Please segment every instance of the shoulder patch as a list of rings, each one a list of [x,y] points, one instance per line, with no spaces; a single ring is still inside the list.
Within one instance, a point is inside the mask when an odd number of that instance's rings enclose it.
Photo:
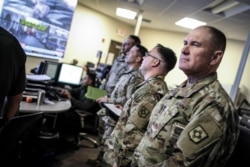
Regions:
[[[197,144],[199,143],[208,137],[208,135],[203,128],[199,125],[193,129],[189,132],[189,137],[191,140],[192,141]]]
[[[141,118],[145,118],[149,115],[147,114],[150,114],[150,111],[146,110],[148,109],[144,107],[142,107],[138,114],[140,118],[141,116]]]

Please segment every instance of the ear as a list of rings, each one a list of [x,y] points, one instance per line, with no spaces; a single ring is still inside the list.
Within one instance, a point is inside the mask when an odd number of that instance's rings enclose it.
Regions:
[[[152,66],[155,67],[159,65],[160,65],[161,61],[159,59],[155,59],[155,57],[152,62]]]
[[[222,52],[224,51],[215,51],[211,57],[211,60],[210,64],[213,65],[219,64],[221,61],[224,53]]]
[[[143,59],[141,56],[137,56],[136,58],[136,62],[142,62],[142,58]]]

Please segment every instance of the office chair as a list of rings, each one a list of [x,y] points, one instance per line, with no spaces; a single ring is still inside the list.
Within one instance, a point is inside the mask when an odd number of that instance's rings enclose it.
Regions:
[[[16,116],[10,120],[9,124],[8,124],[4,127],[0,133],[0,161],[1,163],[6,162],[9,166],[13,166],[15,165],[10,163],[18,163],[22,158],[22,154],[25,149],[25,145],[26,145],[33,130],[37,128],[39,128],[42,123],[42,119],[43,117],[42,112],[39,112],[35,113]]]
[[[103,63],[99,63],[96,68],[95,72],[96,76],[96,87],[99,87],[104,79],[106,78],[108,74],[111,69],[111,65],[108,65]]]
[[[76,109],[75,112],[79,115],[81,126],[79,133],[78,132],[75,136],[76,145],[78,149],[80,146],[80,141],[81,139],[85,139],[89,141],[94,144],[94,147],[98,147],[98,142],[89,136],[88,132],[87,134],[86,131],[87,129],[91,129],[91,131],[95,133],[97,131],[98,123],[98,117],[96,114],[101,108],[102,107],[98,104],[100,103],[94,102],[96,103],[94,108],[89,111],[82,110]],[[106,91],[96,88],[97,87],[88,86],[86,95],[85,96],[89,99],[91,99],[95,101],[98,98],[102,97],[106,95]],[[89,123],[91,128],[86,128],[87,117],[89,119],[91,123]]]
[[[95,114],[101,109],[100,104],[94,101],[98,98],[106,95],[106,91],[96,88],[97,87],[88,86],[87,91],[85,95],[88,99],[93,101],[94,103],[93,107],[89,110],[85,110],[77,108],[73,109],[73,112],[75,112],[76,117],[74,116],[75,121],[80,121],[75,123],[74,125],[67,126],[60,131],[62,131],[61,135],[63,133],[67,135],[72,135],[73,133],[74,138],[74,142],[77,149],[81,146],[80,140],[85,139],[89,141],[94,144],[94,148],[98,146],[98,142],[94,139],[89,136],[88,132],[90,132],[93,134],[97,132],[98,122],[98,116]],[[71,128],[73,127],[72,126],[78,126],[76,127]]]
[[[240,132],[236,147],[235,148],[225,167],[245,166],[247,165],[245,164],[250,164],[249,154],[250,152],[250,110],[250,104],[245,100],[243,100],[243,101],[240,105],[238,110],[240,118],[240,124],[239,126]]]
[[[97,117],[96,112],[101,108],[97,106],[100,104],[97,104],[95,108],[94,110],[93,108],[93,112],[86,111],[77,109],[74,111],[79,115],[81,126],[78,133],[74,136],[75,138],[76,146],[78,149],[81,145],[80,141],[83,139],[85,139],[93,143],[95,148],[99,145],[97,141],[88,135],[87,131],[91,131],[92,133],[93,134],[97,132],[98,122],[98,115]],[[88,118],[90,121],[90,123],[86,124]],[[86,126],[89,125],[88,127]]]

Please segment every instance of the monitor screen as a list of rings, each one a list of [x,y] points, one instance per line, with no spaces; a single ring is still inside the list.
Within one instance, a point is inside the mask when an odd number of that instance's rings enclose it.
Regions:
[[[77,0],[0,0],[0,25],[5,29],[11,33],[17,38],[24,50],[27,55],[31,56],[54,59],[63,59],[65,51],[72,20],[77,2]]]
[[[57,82],[60,84],[76,85],[80,85],[81,79],[82,79],[83,69],[82,67],[69,64],[65,63],[62,63],[61,66],[58,76]]]
[[[45,74],[50,77],[51,77],[52,80],[55,80],[57,77],[58,72],[60,63],[51,61],[45,61],[44,74]]]

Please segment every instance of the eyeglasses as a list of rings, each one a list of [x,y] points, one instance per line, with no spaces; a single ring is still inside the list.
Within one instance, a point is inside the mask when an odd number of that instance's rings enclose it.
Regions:
[[[162,60],[158,58],[155,56],[154,56],[147,52],[146,55],[147,56],[149,56],[162,62]]]

